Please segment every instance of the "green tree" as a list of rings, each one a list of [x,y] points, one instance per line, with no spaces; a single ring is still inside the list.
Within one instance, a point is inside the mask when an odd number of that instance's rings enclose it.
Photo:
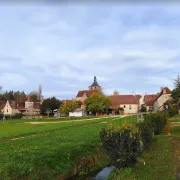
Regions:
[[[42,104],[40,110],[41,114],[44,115],[46,114],[47,110],[51,110],[52,113],[55,109],[59,109],[59,108],[61,104],[61,102],[57,99],[54,97],[46,99],[45,99]]]
[[[39,96],[37,92],[36,91],[32,91],[29,95],[30,97],[30,101],[34,102],[38,102],[39,100]]]
[[[180,88],[178,88],[174,89],[171,93],[171,97],[173,98],[172,102],[176,104],[179,103],[180,99]]]
[[[86,108],[87,111],[91,111],[94,115],[99,112],[103,112],[109,107],[110,103],[110,99],[101,93],[99,92],[95,93],[94,93],[89,97],[85,100]]]
[[[82,103],[79,101],[68,101],[70,102],[63,103],[60,108],[60,113],[63,113],[68,116],[69,114],[69,112],[73,112],[75,109],[80,108]]]
[[[180,78],[179,73],[177,77],[174,81],[175,90],[176,89],[180,89]]]

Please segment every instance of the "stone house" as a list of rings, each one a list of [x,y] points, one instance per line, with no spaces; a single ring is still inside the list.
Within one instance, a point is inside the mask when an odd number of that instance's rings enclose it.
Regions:
[[[161,111],[165,110],[164,103],[171,99],[171,90],[167,87],[165,87],[161,89],[161,91],[155,100],[154,99],[153,105],[153,109],[155,112],[160,111]]]
[[[153,111],[153,104],[155,100],[158,96],[157,94],[151,94],[147,95],[148,94],[144,95],[140,98],[139,103],[139,111],[141,111],[142,106],[146,107],[146,110],[149,111]]]
[[[136,97],[133,95],[112,95],[114,96],[109,96],[111,102],[110,109],[115,110],[122,109],[124,110],[124,114],[136,114],[138,111],[138,103]]]

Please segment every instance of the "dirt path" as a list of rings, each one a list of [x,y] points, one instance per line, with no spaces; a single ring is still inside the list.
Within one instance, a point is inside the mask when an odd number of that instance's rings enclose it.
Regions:
[[[25,124],[50,124],[65,123],[75,122],[90,121],[100,119],[112,118],[110,117],[114,118],[112,117],[116,118],[117,117],[122,118],[127,116],[131,116],[129,115],[122,115],[120,116],[112,116],[104,117],[94,118],[88,119],[74,120],[59,121],[54,121],[50,122],[52,121],[44,122],[25,122]]]

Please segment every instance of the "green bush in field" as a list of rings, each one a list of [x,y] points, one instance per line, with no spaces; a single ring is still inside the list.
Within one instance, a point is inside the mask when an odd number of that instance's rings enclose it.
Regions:
[[[124,128],[124,127],[121,128],[113,126],[112,127],[111,125],[107,127],[102,129],[100,133],[100,140],[101,138],[103,148],[109,157],[110,157],[112,164],[113,165],[118,168],[123,167],[128,167],[133,164],[137,162],[137,158],[139,157],[142,152],[142,147],[139,133],[137,132],[133,132],[133,130],[128,127]]]
[[[170,117],[172,117],[176,115],[176,114],[180,114],[179,113],[178,107],[177,109],[175,106],[174,106],[170,107],[170,109],[168,110]]]
[[[151,125],[150,127],[149,123],[144,121],[145,122],[141,122],[137,123],[137,125],[140,135],[141,138],[143,143],[143,149],[148,149],[152,142],[153,131]]]
[[[145,117],[145,122],[148,123],[149,126],[153,129],[154,135],[157,135],[161,133],[162,129],[163,129],[165,124],[166,124],[166,120],[169,116],[168,112],[158,112],[156,113],[151,113]]]

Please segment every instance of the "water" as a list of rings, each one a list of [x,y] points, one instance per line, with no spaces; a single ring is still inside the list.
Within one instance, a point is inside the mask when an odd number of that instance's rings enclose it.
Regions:
[[[111,167],[107,167],[101,170],[92,180],[104,180],[108,177],[111,172],[115,167],[113,166],[109,166]]]
[[[180,173],[177,173],[176,176],[176,180],[180,180]]]
[[[82,176],[76,177],[78,176],[70,178],[69,180],[104,180],[108,177],[111,172],[115,167],[114,166],[110,166],[110,167],[103,168],[101,171],[87,175],[88,176]]]

